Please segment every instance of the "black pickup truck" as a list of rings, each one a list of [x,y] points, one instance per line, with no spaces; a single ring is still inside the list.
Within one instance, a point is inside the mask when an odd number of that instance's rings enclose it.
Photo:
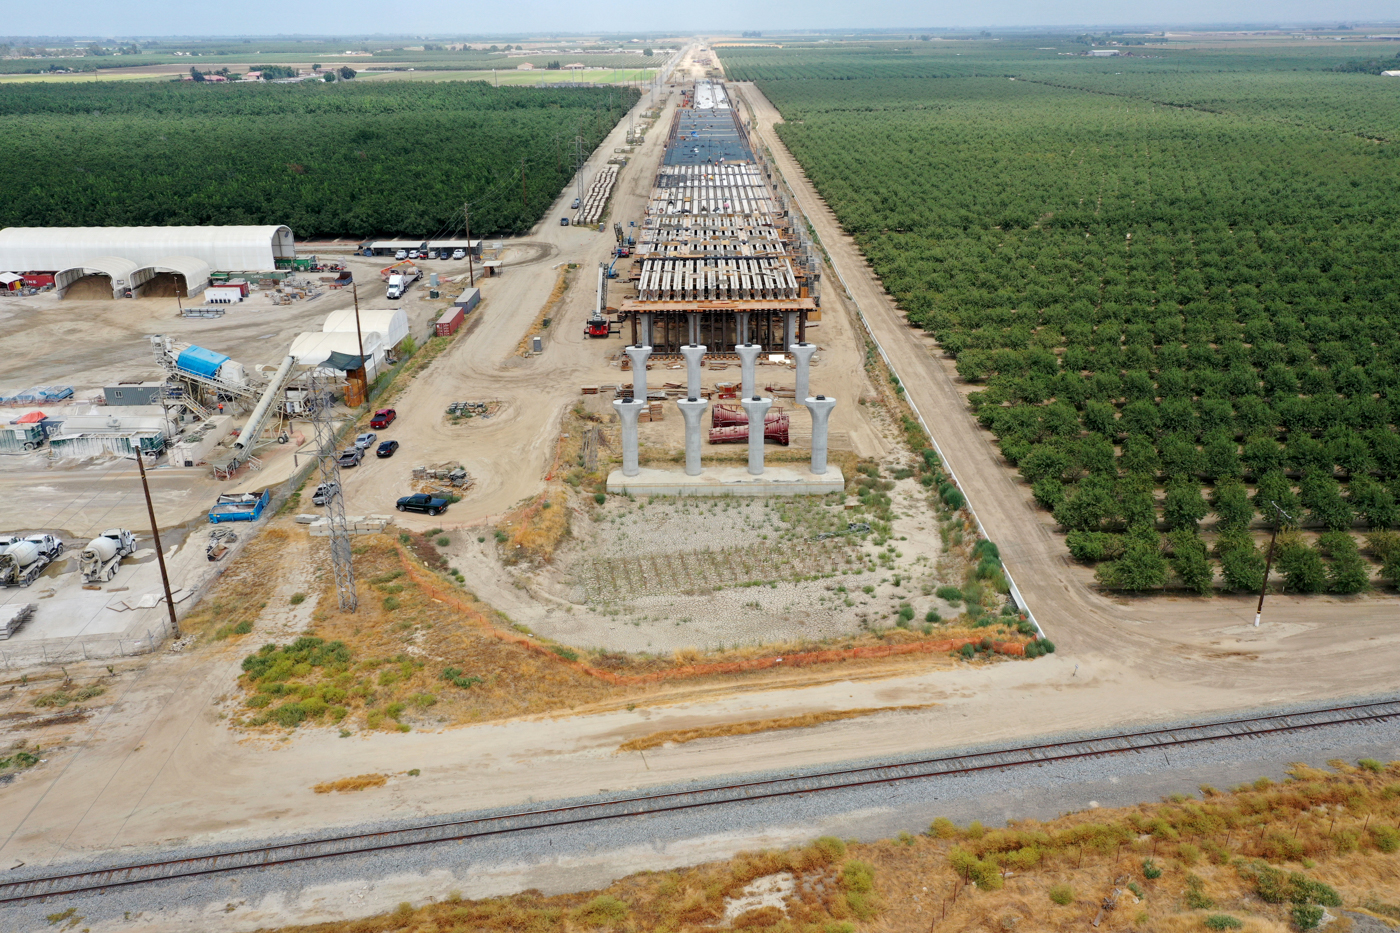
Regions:
[[[434,516],[445,510],[449,504],[447,499],[434,497],[429,495],[420,493],[398,498],[396,507],[400,511],[412,511],[425,512],[429,515]]]

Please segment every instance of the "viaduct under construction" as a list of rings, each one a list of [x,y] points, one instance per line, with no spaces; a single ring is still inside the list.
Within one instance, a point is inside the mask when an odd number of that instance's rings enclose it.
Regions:
[[[828,493],[844,489],[844,476],[827,465],[828,421],[836,399],[809,393],[810,363],[817,346],[806,341],[806,321],[818,308],[819,265],[798,215],[790,212],[773,179],[771,169],[754,150],[746,127],[722,82],[701,81],[682,93],[643,219],[631,278],[637,294],[620,302],[624,328],[630,324],[631,342],[625,349],[633,377],[632,392],[612,401],[622,426],[623,466],[608,477],[608,491],[676,495],[756,495]],[[684,358],[687,371],[686,397],[676,401],[685,422],[685,472],[640,468],[638,426],[641,411],[649,406],[646,363],[653,356]],[[795,399],[811,413],[811,468],[764,467],[764,446],[773,399],[758,395],[755,369],[761,354],[784,354],[796,363]],[[714,410],[711,428],[747,426],[748,468],[703,467],[702,418],[709,405],[702,388],[702,363],[706,355],[740,360],[742,373],[738,409]]]
[[[772,168],[753,150],[747,129],[723,83],[702,81],[682,93],[640,229],[632,278],[637,294],[620,302],[625,327],[630,322],[632,345],[647,345],[659,356],[679,357],[682,344],[705,344],[712,354],[731,355],[726,349],[743,344],[756,344],[765,352],[786,353],[792,342],[805,342],[807,318],[819,307],[819,264],[799,217],[793,216],[772,181]]]

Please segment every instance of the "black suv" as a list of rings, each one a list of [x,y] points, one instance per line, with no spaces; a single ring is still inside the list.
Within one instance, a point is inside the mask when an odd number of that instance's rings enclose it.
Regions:
[[[426,512],[429,516],[434,516],[445,510],[449,504],[448,500],[420,493],[402,497],[397,500],[396,508],[400,511],[411,511]]]

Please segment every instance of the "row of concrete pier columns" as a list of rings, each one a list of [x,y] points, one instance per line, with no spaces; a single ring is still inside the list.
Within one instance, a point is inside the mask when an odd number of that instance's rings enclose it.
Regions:
[[[795,397],[809,410],[811,417],[811,473],[818,475],[826,473],[829,437],[829,417],[837,400],[823,395],[809,396],[810,362],[816,350],[815,344],[792,342],[796,332],[796,311],[785,314],[784,343],[797,361]],[[756,364],[762,346],[748,343],[748,312],[738,312],[738,333],[741,343],[733,347],[741,361],[741,404],[748,416],[748,473],[756,476],[763,475],[765,417],[774,400],[758,396],[756,385]],[[709,404],[701,398],[701,366],[707,347],[697,342],[698,324],[693,315],[690,327],[691,344],[680,348],[687,367],[687,398],[677,401],[685,423],[686,474],[692,476],[701,475],[702,418]],[[616,399],[613,403],[622,424],[623,475],[630,477],[639,475],[638,417],[647,404],[646,362],[652,352],[652,346],[645,344],[625,347],[633,373],[633,394],[631,399]],[[641,339],[648,340],[651,330],[651,314],[642,314]]]

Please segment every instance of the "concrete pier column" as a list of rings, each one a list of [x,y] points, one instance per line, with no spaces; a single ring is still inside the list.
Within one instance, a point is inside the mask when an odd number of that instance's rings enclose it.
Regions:
[[[736,352],[741,358],[741,399],[748,399],[756,396],[755,383],[756,361],[762,349],[760,345],[754,344],[743,344],[735,347]]]
[[[709,403],[700,398],[693,396],[677,402],[685,421],[685,450],[686,458],[685,473],[690,476],[700,475],[702,471],[701,460],[702,438],[702,419]]]
[[[788,350],[793,344],[797,342],[797,324],[798,312],[794,311],[784,311],[784,316],[783,347]]]
[[[647,397],[646,361],[652,352],[652,347],[649,345],[625,347],[625,351],[631,361],[634,385],[633,398],[645,402]]]
[[[764,473],[765,416],[772,404],[772,399],[754,396],[744,398],[741,403],[748,417],[748,473],[756,476]]]
[[[810,413],[812,422],[811,441],[811,473],[818,475],[824,474],[827,469],[827,461],[829,437],[828,425],[830,414],[836,403],[836,398],[820,396],[803,398],[803,403]]]
[[[642,312],[640,316],[641,318],[641,345],[645,346],[649,348],[654,346],[653,335],[653,312]]]
[[[698,313],[691,313],[687,315],[689,343],[693,345],[700,343],[700,329],[701,321]]]
[[[737,330],[736,334],[737,338],[736,346],[749,344],[749,326],[750,312],[741,311],[736,313],[737,323]]]
[[[794,343],[788,347],[796,361],[795,398],[799,400],[806,399],[809,393],[810,361],[817,348],[815,344],[801,343]]]
[[[638,416],[646,406],[645,401],[616,399],[612,403],[619,416],[622,427],[623,462],[622,471],[624,476],[632,477],[639,475],[639,455]]]
[[[692,399],[700,398],[702,393],[702,373],[701,366],[707,347],[702,344],[693,344],[681,347],[681,352],[686,362],[687,370],[687,396]]]

